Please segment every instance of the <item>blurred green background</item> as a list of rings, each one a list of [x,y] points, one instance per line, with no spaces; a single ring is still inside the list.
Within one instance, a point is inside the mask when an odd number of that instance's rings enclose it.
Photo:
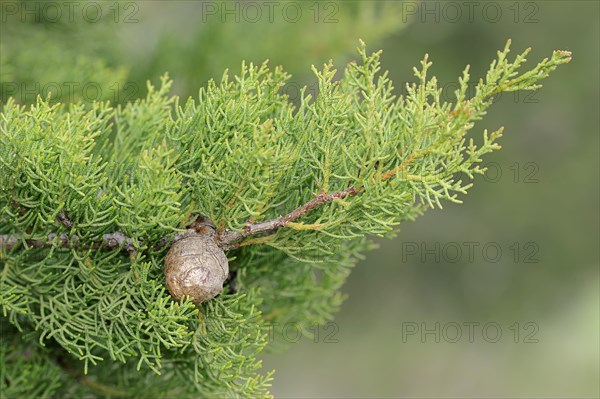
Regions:
[[[199,86],[211,78],[219,79],[225,67],[237,72],[242,59],[259,62],[267,58],[295,75],[287,91],[293,97],[304,83],[315,93],[309,67],[332,58],[340,68],[351,58],[360,37],[374,50],[383,48],[383,63],[400,93],[405,83],[413,81],[412,69],[428,52],[448,100],[465,65],[470,64],[473,81],[483,75],[497,51],[511,37],[514,53],[533,46],[530,61],[535,63],[556,49],[573,51],[573,61],[553,74],[535,94],[502,95],[474,131],[504,127],[503,150],[488,157],[489,173],[478,179],[461,206],[448,204],[443,210],[432,210],[413,223],[403,224],[395,240],[377,240],[380,246],[355,268],[344,290],[349,296],[333,325],[315,326],[318,336],[304,338],[282,353],[264,356],[265,369],[277,369],[272,392],[278,397],[599,397],[599,223],[600,5],[595,1],[402,2],[398,1],[275,2],[271,21],[265,3],[243,1],[239,9],[230,1],[228,14],[223,3],[192,1],[121,2],[115,26],[107,29],[115,36],[102,42],[90,40],[99,26],[86,25],[73,34],[73,25],[43,27],[33,56],[20,43],[32,39],[4,24],[1,48],[6,60],[11,53],[27,68],[1,68],[2,82],[61,81],[48,58],[39,56],[41,51],[74,59],[83,75],[64,79],[101,82],[106,99],[115,95],[111,88],[118,87],[120,102],[143,95],[143,84],[169,70],[177,95],[196,95]],[[104,54],[105,64],[92,63],[84,57]],[[15,95],[14,87],[3,86],[2,96]],[[127,80],[115,82],[115,76],[127,76]],[[263,10],[258,18],[254,6]]]

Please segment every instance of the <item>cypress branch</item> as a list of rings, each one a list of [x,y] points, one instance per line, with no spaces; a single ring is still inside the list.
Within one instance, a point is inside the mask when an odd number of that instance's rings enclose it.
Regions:
[[[441,207],[444,201],[460,202],[476,174],[483,174],[482,157],[498,148],[503,129],[484,133],[478,143],[466,136],[491,105],[493,95],[506,91],[539,89],[539,82],[558,66],[570,61],[570,53],[558,51],[526,72],[521,71],[527,51],[508,61],[509,42],[468,98],[469,69],[465,68],[453,101],[443,101],[437,79],[428,75],[431,62],[425,56],[404,96],[396,97],[388,74],[380,72],[380,53],[368,54],[363,43],[358,49],[359,61],[350,63],[339,77],[331,62],[314,71],[320,87],[314,99],[303,90],[297,107],[280,91],[290,77],[280,68],[245,63],[235,79],[225,73],[220,82],[209,81],[196,98],[181,103],[169,94],[171,83],[166,75],[157,89],[149,84],[147,97],[117,108],[108,103],[53,105],[41,99],[29,108],[8,100],[0,117],[0,305],[3,334],[11,340],[0,344],[0,358],[11,364],[7,380],[16,385],[24,365],[20,354],[33,347],[31,373],[47,383],[38,390],[46,396],[89,396],[90,387],[116,397],[118,390],[136,390],[137,395],[179,397],[266,396],[271,374],[260,375],[257,357],[267,345],[266,323],[297,323],[302,330],[331,319],[343,300],[340,289],[355,262],[371,245],[365,237],[391,235],[398,224],[415,218],[431,207]],[[205,227],[206,222],[191,215],[203,215],[215,222],[217,244],[230,251],[230,290],[196,307],[189,298],[176,302],[166,293],[163,272],[163,248],[189,231]],[[78,371],[74,374],[52,360],[57,353]],[[92,249],[97,251],[59,251],[55,248]],[[40,350],[43,344],[52,342],[53,352]]]

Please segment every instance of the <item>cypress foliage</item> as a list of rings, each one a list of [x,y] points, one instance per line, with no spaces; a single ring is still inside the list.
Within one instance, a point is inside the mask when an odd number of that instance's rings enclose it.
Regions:
[[[503,129],[483,133],[478,145],[468,134],[500,92],[539,89],[539,81],[570,58],[569,52],[557,51],[529,70],[522,70],[528,50],[509,60],[509,42],[469,96],[469,72],[465,69],[452,102],[443,100],[437,78],[428,76],[431,63],[426,56],[415,71],[415,82],[407,85],[407,96],[396,97],[391,81],[380,70],[380,52],[369,53],[362,42],[358,49],[359,59],[338,73],[331,62],[313,71],[318,80],[318,95],[313,98],[304,91],[297,106],[281,90],[291,77],[281,68],[244,63],[235,77],[226,72],[220,81],[210,81],[195,97],[184,101],[170,94],[171,82],[166,74],[156,87],[149,84],[146,98],[116,106],[108,102],[53,104],[41,96],[29,107],[8,98],[0,116],[0,304],[2,323],[0,352],[1,392],[8,397],[242,397],[267,396],[272,374],[261,371],[258,356],[269,343],[269,324],[295,322],[305,328],[331,319],[343,299],[340,288],[360,254],[372,246],[365,236],[391,236],[400,222],[414,219],[430,207],[441,207],[444,201],[460,202],[475,174],[483,173],[482,156],[495,150]],[[176,303],[166,291],[162,271],[168,240],[192,221],[197,214],[213,220],[221,237],[238,237],[227,252],[234,275],[221,295],[197,307],[188,298]],[[108,236],[117,232],[128,238],[126,251],[108,250]],[[254,226],[274,220],[274,228],[249,235]]]

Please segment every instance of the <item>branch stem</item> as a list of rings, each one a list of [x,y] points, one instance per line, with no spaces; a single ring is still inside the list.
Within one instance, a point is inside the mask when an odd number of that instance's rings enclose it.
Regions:
[[[131,254],[135,254],[136,250],[133,240],[120,231],[114,233],[104,234],[100,240],[86,244],[82,244],[80,238],[75,235],[70,236],[65,233],[58,234],[54,233],[49,233],[46,239],[24,239],[26,245],[36,248],[40,248],[52,246],[56,242],[59,247],[68,248],[97,249],[102,248],[110,250],[121,249],[126,251]],[[0,249],[9,250],[23,241],[22,234],[15,234],[13,235],[0,235]]]
[[[362,190],[354,187],[350,187],[345,190],[329,194],[323,193],[319,194],[308,202],[285,215],[279,217],[275,219],[258,223],[247,223],[242,229],[242,231],[238,231],[227,229],[216,234],[216,241],[219,246],[225,250],[229,250],[239,247],[241,240],[249,236],[261,233],[265,233],[272,234],[279,229],[290,225],[296,220],[305,215],[314,209],[324,204],[338,199],[341,200],[359,194]]]
[[[241,240],[249,236],[264,233],[268,235],[274,234],[280,228],[288,227],[300,230],[318,229],[323,226],[319,224],[303,225],[295,221],[321,205],[331,202],[360,194],[364,190],[352,186],[342,191],[331,193],[321,193],[306,203],[286,214],[275,219],[258,223],[248,223],[239,231],[228,229],[216,233],[215,242],[224,250],[230,250],[242,246]],[[59,247],[70,248],[97,249],[101,248],[109,250],[121,249],[127,251],[131,256],[137,252],[133,239],[118,231],[114,233],[105,234],[99,240],[84,244],[76,234],[70,236],[66,233],[57,234],[52,232],[44,239],[23,239],[23,234],[0,235],[0,249],[10,250],[23,241],[30,247],[38,248],[49,247],[56,243]],[[163,237],[153,249],[158,250],[172,241],[182,237],[185,232],[175,234],[174,238]],[[73,223],[62,213],[59,221],[65,225],[71,227]]]

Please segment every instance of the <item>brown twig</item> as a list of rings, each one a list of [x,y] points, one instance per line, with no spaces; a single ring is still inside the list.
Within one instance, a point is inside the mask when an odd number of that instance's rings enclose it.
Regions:
[[[324,203],[357,195],[363,192],[365,188],[352,186],[344,190],[329,194],[321,193],[305,204],[297,208],[285,215],[272,220],[254,224],[249,222],[243,227],[242,231],[237,231],[226,229],[216,234],[216,241],[219,246],[225,250],[231,250],[239,247],[243,239],[249,236],[260,233],[273,234],[281,228],[291,226],[293,222]],[[428,149],[410,156],[396,168],[386,171],[380,175],[380,179],[387,180],[393,177],[400,171],[404,170],[416,159],[428,153]],[[412,175],[408,175],[409,179],[417,178]]]
[[[61,223],[62,224],[69,229],[70,229],[73,227],[73,223],[69,218],[64,210],[59,213],[58,218]]]
[[[228,229],[218,232],[215,239],[218,245],[225,250],[229,250],[239,247],[241,240],[251,235],[262,233],[274,234],[278,229],[285,227],[314,209],[325,203],[359,194],[363,190],[351,187],[342,191],[329,194],[319,194],[308,202],[285,215],[272,220],[254,224],[249,222],[243,227],[242,231],[236,231]]]
[[[279,228],[298,226],[295,221],[321,205],[336,200],[341,200],[361,193],[364,189],[350,187],[345,190],[328,194],[324,193],[319,194],[303,205],[282,216],[275,219],[258,223],[248,223],[239,231],[227,229],[216,233],[215,242],[224,250],[231,250],[239,247],[243,239],[249,236],[261,233],[268,235],[274,234]],[[77,235],[68,236],[65,232],[59,235],[52,233],[48,235],[46,240],[40,239],[23,239],[22,234],[6,235],[0,235],[0,249],[10,250],[15,246],[24,241],[26,245],[36,248],[50,247],[57,242],[59,247],[68,248],[98,249],[103,248],[109,250],[122,249],[133,255],[137,251],[133,240],[118,230],[114,233],[105,234],[99,240],[83,244]],[[211,221],[203,217],[199,217],[183,232],[177,233],[172,237],[164,237],[154,246],[154,250],[159,250],[171,242],[180,239],[191,231],[198,231],[208,226],[214,228]],[[63,211],[59,216],[60,223],[68,227],[74,226]]]
[[[55,243],[64,248],[72,248],[95,249],[103,248],[108,250],[121,249],[126,251],[131,254],[135,254],[136,250],[133,240],[120,231],[114,233],[104,234],[100,240],[85,244],[82,244],[80,239],[77,235],[68,236],[65,232],[58,235],[55,233],[50,233],[46,240],[40,239],[23,239],[21,234],[7,235],[0,235],[0,248],[7,250],[11,250],[16,245],[24,241],[26,245],[36,248],[41,248],[51,246]]]

